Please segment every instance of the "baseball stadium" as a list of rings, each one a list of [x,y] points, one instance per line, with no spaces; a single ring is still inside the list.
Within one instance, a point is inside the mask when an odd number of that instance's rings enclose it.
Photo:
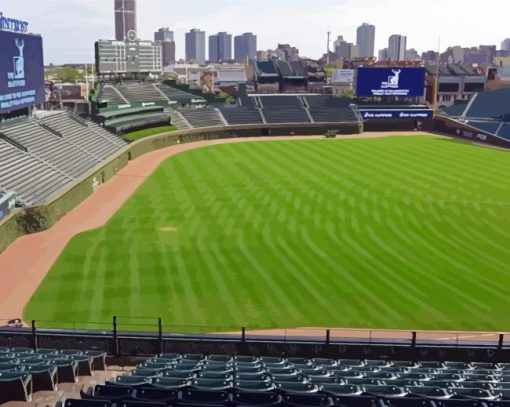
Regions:
[[[0,402],[7,406],[126,407],[200,406],[505,407],[510,397],[510,345],[508,309],[510,293],[510,90],[475,88],[467,100],[447,106],[436,103],[442,85],[435,69],[421,66],[359,66],[349,72],[356,85],[356,95],[348,97],[317,92],[316,74],[299,61],[250,61],[254,82],[235,86],[234,103],[175,81],[151,76],[113,78],[110,71],[93,86],[86,113],[52,106],[45,93],[42,36],[0,29],[0,71],[8,74],[0,83]],[[102,64],[103,43],[96,43],[97,72],[106,71]]]

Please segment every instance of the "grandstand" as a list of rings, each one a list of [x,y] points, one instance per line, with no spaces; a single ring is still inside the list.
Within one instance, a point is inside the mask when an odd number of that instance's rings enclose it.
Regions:
[[[37,117],[6,125],[0,127],[0,192],[16,191],[19,203],[25,206],[30,206],[42,202],[60,189],[70,184],[94,167],[126,145],[126,143],[95,124],[84,120],[66,112],[50,112],[43,114],[39,113]]]

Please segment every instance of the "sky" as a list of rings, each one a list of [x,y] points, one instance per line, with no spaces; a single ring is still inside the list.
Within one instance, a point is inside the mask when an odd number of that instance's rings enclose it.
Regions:
[[[138,0],[138,32],[141,39],[153,39],[153,34],[159,27],[170,27],[175,33],[178,59],[184,56],[184,35],[190,28],[201,28],[208,35],[224,30],[235,35],[250,31],[258,35],[258,49],[275,49],[278,43],[288,43],[300,49],[300,55],[317,59],[326,52],[327,32],[331,31],[332,40],[341,35],[349,42],[356,42],[356,27],[364,22],[376,25],[376,51],[387,46],[388,37],[393,34],[406,35],[408,48],[415,48],[420,52],[428,50],[437,50],[440,37],[441,50],[450,45],[473,46],[492,44],[499,46],[503,40],[510,37],[510,25],[508,21],[508,0],[492,0],[488,2],[477,0],[324,0],[316,3],[312,0]],[[93,44],[96,39],[114,39],[114,23],[113,0],[0,0],[0,11],[7,17],[21,19],[30,22],[29,31],[43,35],[45,51],[45,64],[80,63],[93,63]]]

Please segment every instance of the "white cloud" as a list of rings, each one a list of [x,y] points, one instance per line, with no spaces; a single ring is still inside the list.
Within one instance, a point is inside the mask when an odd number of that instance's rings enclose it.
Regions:
[[[184,33],[194,27],[204,29],[208,35],[222,30],[235,34],[251,31],[259,36],[259,49],[274,48],[278,42],[291,44],[298,47],[303,55],[318,57],[326,51],[326,31],[331,30],[333,38],[340,34],[354,43],[356,26],[365,21],[376,25],[376,49],[386,47],[389,35],[396,33],[408,35],[408,46],[423,51],[437,48],[437,41],[439,36],[444,49],[447,45],[475,46],[481,44],[499,44],[505,38],[510,36],[510,30],[507,19],[508,0],[493,0],[488,4],[475,0],[429,0],[425,2],[418,0],[323,0],[316,2],[305,0],[138,0],[138,23],[140,37],[150,39],[157,27],[168,26],[175,31],[178,57],[184,55]],[[0,11],[7,15],[29,20],[32,31],[40,33],[44,36],[47,62],[91,62],[93,58],[93,43],[97,38],[113,38],[113,0],[1,0]]]

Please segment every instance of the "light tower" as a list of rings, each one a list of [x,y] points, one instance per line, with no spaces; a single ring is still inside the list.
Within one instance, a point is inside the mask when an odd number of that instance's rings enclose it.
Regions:
[[[329,30],[327,33],[327,63],[329,66],[330,62],[330,37],[331,33]]]

